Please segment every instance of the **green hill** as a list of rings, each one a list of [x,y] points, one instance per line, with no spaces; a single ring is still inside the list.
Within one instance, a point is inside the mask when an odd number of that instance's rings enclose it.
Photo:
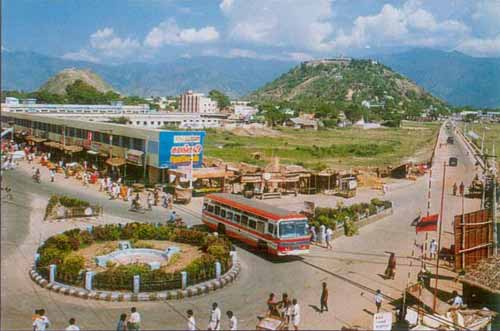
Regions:
[[[66,88],[73,84],[77,81],[81,81],[88,85],[93,87],[99,92],[104,93],[108,92],[113,91],[113,88],[100,77],[92,71],[83,69],[68,68],[61,71],[59,73],[52,77],[44,84],[40,87],[39,91],[49,93],[51,94],[64,95],[66,94]]]
[[[354,104],[361,105],[364,100],[377,108],[394,111],[410,112],[416,110],[422,110],[432,105],[437,108],[443,108],[445,103],[427,92],[413,82],[387,67],[375,61],[369,60],[332,59],[330,60],[317,60],[305,62],[292,69],[288,72],[249,95],[249,99],[257,103],[274,102],[283,102],[290,103],[300,109],[307,108],[307,104],[322,102],[337,104]]]

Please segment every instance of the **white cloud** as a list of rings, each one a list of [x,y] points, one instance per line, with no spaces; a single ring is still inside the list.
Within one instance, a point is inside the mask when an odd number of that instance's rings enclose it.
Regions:
[[[63,59],[79,61],[84,61],[97,63],[100,62],[98,58],[90,53],[87,49],[82,49],[77,52],[71,52],[65,53],[62,57]]]
[[[207,26],[197,30],[196,28],[181,29],[173,19],[170,19],[161,23],[150,31],[146,37],[144,43],[147,46],[155,48],[165,45],[176,45],[194,43],[207,43],[219,39],[219,32],[212,26]]]
[[[218,5],[228,20],[228,32],[231,39],[253,43],[285,47],[290,46],[299,47],[311,50],[320,51],[325,49],[326,43],[333,30],[333,24],[329,21],[332,16],[331,1],[327,0],[251,0],[224,0]]]
[[[469,32],[469,28],[461,22],[454,20],[448,20],[438,21],[433,14],[421,8],[421,2],[409,0],[399,8],[389,4],[384,5],[378,14],[369,16],[360,16],[355,19],[353,27],[350,33],[340,31],[332,45],[337,48],[361,47],[372,46],[384,47],[397,45],[402,46],[429,46],[452,47],[456,46]]]
[[[476,0],[475,6],[474,10],[472,14],[472,18],[474,21],[474,28],[478,30],[482,33],[486,34],[487,37],[495,37],[500,30],[500,0]]]
[[[467,54],[474,56],[492,57],[496,57],[500,56],[500,33],[496,37],[492,38],[471,38],[466,40],[459,45],[456,49]]]
[[[114,30],[111,28],[107,27],[102,29],[98,30],[90,36],[90,43],[91,47],[95,49],[104,53],[104,55],[114,57],[122,57],[128,55],[140,47],[140,43],[138,40],[129,38],[121,38],[115,35]]]

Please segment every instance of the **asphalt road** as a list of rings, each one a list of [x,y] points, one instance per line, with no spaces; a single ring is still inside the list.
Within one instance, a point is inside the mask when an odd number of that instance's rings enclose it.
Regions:
[[[334,241],[334,251],[329,251],[319,247],[313,248],[309,256],[297,259],[275,260],[255,254],[245,248],[237,248],[244,267],[241,276],[235,283],[223,289],[204,296],[169,302],[129,303],[105,302],[80,299],[56,294],[36,286],[28,277],[28,270],[36,245],[36,239],[44,229],[30,229],[30,214],[35,213],[30,204],[33,199],[46,199],[54,192],[73,195],[103,205],[106,214],[129,219],[154,222],[163,220],[166,214],[160,210],[139,214],[129,212],[126,203],[107,200],[81,188],[48,183],[36,184],[27,176],[17,170],[5,173],[4,179],[14,190],[14,203],[2,203],[2,288],[1,329],[30,329],[32,311],[36,308],[45,307],[53,324],[53,329],[65,327],[69,317],[76,317],[79,325],[85,329],[114,329],[120,313],[127,312],[133,304],[143,315],[143,329],[185,329],[184,312],[193,308],[200,328],[206,328],[211,302],[218,302],[223,311],[231,309],[239,319],[241,328],[250,329],[255,327],[257,315],[265,311],[265,302],[269,294],[287,292],[293,297],[298,298],[302,308],[302,328],[315,329],[338,329],[344,326],[360,325],[368,328],[374,311],[373,293],[377,288],[390,298],[398,298],[406,284],[408,271],[415,277],[418,269],[415,265],[410,269],[411,254],[416,237],[411,222],[421,210],[425,213],[428,183],[426,175],[413,184],[391,191],[386,198],[394,202],[394,214],[386,218],[361,229],[360,234],[354,237],[343,237]],[[449,229],[452,215],[461,213],[461,201],[449,194],[454,181],[470,182],[474,167],[459,143],[437,149],[433,169],[432,212],[439,211],[442,163],[451,155],[459,157],[459,166],[448,171],[444,219],[445,229]],[[396,252],[398,256],[398,268],[395,280],[385,280],[381,277],[387,261],[386,251]],[[330,291],[330,312],[322,314],[317,312],[322,281],[327,281]],[[180,211],[190,224],[200,221],[194,213]],[[474,210],[477,206],[477,201],[466,200],[465,210]],[[384,311],[394,309],[386,298],[383,307]],[[223,328],[228,324],[223,319]],[[440,139],[445,140],[446,136],[442,135]]]

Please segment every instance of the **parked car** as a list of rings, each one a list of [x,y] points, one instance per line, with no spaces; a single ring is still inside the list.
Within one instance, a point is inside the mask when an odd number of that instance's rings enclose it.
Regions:
[[[456,167],[458,163],[458,159],[455,157],[450,157],[449,160],[449,166],[452,167]]]
[[[447,139],[447,143],[450,144],[454,144],[454,138],[452,137],[448,137]]]

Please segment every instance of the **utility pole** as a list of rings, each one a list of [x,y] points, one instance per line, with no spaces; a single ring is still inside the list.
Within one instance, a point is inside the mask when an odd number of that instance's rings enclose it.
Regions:
[[[493,255],[496,256],[498,255],[498,236],[497,213],[497,190],[496,186],[497,176],[496,162],[495,145],[493,145],[493,151],[492,155],[493,160],[492,169],[492,174],[493,184],[492,182],[493,190],[492,194],[493,196],[492,207],[493,229]]]
[[[444,202],[446,177],[446,168],[447,166],[446,161],[443,164],[443,171],[442,188],[439,219],[438,227],[439,225],[438,243],[437,254],[435,283],[433,303],[433,312],[436,312],[437,304],[438,278],[439,280],[439,254],[441,247],[441,242],[443,223]]]

